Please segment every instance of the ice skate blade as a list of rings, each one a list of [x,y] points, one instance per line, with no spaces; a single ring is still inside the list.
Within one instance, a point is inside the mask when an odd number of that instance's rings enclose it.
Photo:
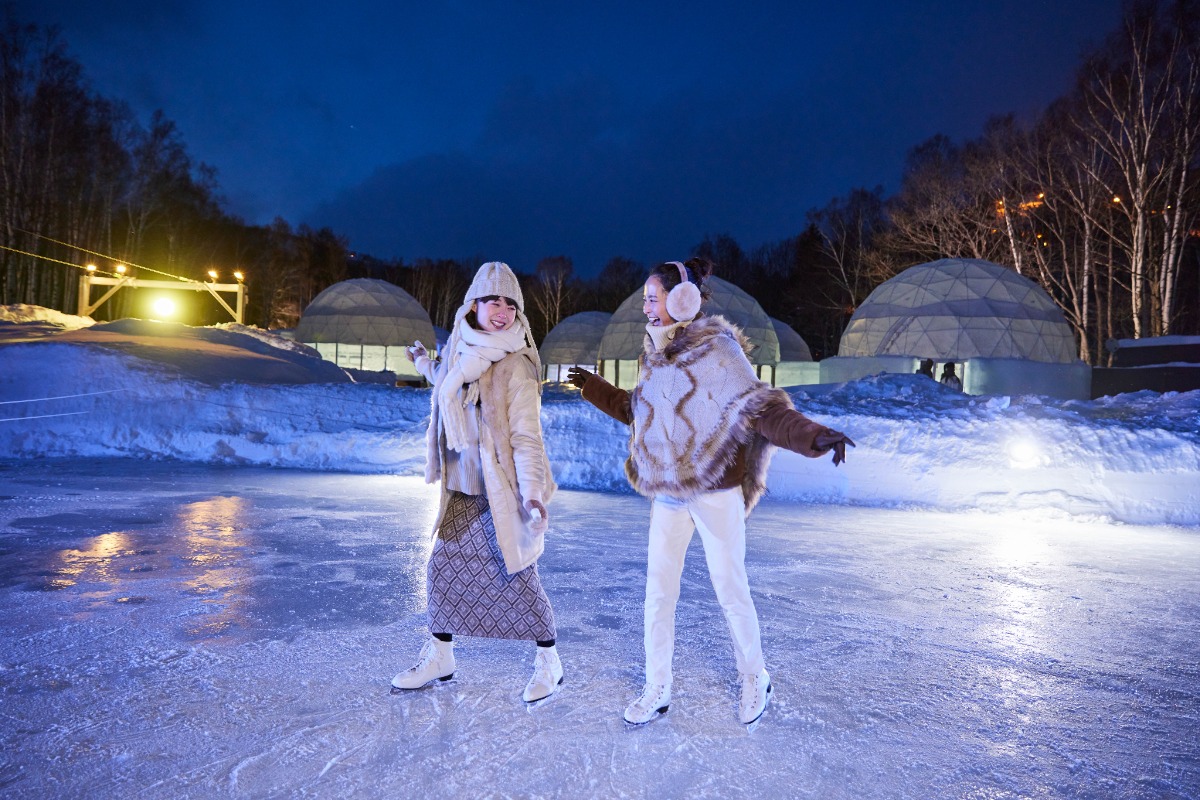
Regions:
[[[394,684],[390,686],[390,694],[395,695],[403,694],[416,691],[427,688],[441,682],[447,682],[454,678],[454,672],[448,675],[442,676],[431,680],[422,685],[410,688],[404,688],[395,686]]]
[[[665,715],[669,708],[669,704],[668,704],[656,709],[655,715],[644,721],[640,722],[635,722],[623,717],[627,727],[641,727]]]

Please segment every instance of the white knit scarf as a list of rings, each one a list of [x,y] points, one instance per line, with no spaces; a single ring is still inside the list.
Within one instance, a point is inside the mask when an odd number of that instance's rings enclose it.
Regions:
[[[526,327],[520,318],[509,329],[502,331],[483,331],[475,329],[463,320],[459,322],[449,344],[446,371],[437,389],[438,409],[447,447],[460,453],[468,447],[466,422],[463,408],[479,403],[478,380],[493,363],[527,346]]]
[[[685,327],[692,320],[676,322],[668,326],[655,326],[647,323],[646,330],[652,341],[656,351],[660,351],[664,349],[669,341],[673,340],[680,330]]]

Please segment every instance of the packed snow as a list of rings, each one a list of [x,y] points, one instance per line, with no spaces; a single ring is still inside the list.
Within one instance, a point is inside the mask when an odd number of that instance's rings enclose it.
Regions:
[[[1124,395],[1092,402],[961,395],[919,376],[895,375],[789,391],[798,408],[856,440],[845,465],[777,453],[766,499],[749,520],[747,565],[776,692],[763,720],[747,729],[736,721],[733,655],[696,540],[688,556],[679,608],[675,695],[669,714],[642,728],[628,728],[619,715],[641,685],[641,609],[649,503],[629,491],[622,469],[628,432],[561,386],[546,386],[542,424],[561,491],[550,504],[551,530],[540,570],[556,612],[566,680],[559,694],[530,708],[519,700],[533,657],[528,643],[464,639],[455,680],[399,696],[388,692],[391,675],[411,664],[425,636],[424,572],[438,492],[421,481],[429,391],[359,382],[281,336],[233,325],[199,329],[134,320],[106,324],[10,306],[0,323],[0,635],[0,793],[14,797],[814,797],[1062,797],[1183,798],[1200,796],[1200,474],[1199,393]]]
[[[90,325],[66,323],[60,333],[21,336],[21,327],[54,324],[52,319],[8,324],[0,355],[0,453],[15,457],[125,457],[401,475],[422,475],[429,390],[359,382],[303,345],[264,331],[237,326],[195,327],[131,319]],[[1200,392],[1162,395],[1145,391],[1087,402],[1037,397],[970,397],[918,375],[891,374],[842,384],[790,388],[795,405],[810,417],[848,434],[856,444],[843,468],[784,452],[775,454],[767,490],[778,498],[871,506],[958,509],[1043,508],[1139,523],[1200,524]],[[567,385],[547,384],[542,423],[556,478],[565,489],[629,491],[623,475],[629,430],[588,405]]]

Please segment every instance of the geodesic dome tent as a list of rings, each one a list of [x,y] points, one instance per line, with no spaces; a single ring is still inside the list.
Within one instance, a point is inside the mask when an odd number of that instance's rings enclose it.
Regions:
[[[1013,271],[988,261],[969,259],[943,259],[909,268],[876,288],[855,312],[840,340],[838,356],[906,356],[944,361],[962,361],[973,358],[1012,358],[1054,363],[1071,363],[1077,361],[1077,348],[1073,333],[1059,308],[1039,285]]]
[[[373,279],[352,279],[335,284],[322,291],[305,309],[295,330],[295,339],[316,348],[326,359],[348,368],[375,371],[391,371],[398,375],[417,376],[416,371],[404,355],[403,349],[419,339],[432,351],[435,347],[436,337],[429,315],[415,299],[401,288],[385,281]]]
[[[612,315],[604,312],[591,311],[574,314],[560,321],[546,336],[539,350],[544,373],[542,378],[562,382],[567,369],[572,366],[580,366],[594,372],[597,368],[600,341]]]
[[[772,324],[779,342],[779,362],[812,362],[811,350],[800,334],[784,322],[774,318],[769,318]]]

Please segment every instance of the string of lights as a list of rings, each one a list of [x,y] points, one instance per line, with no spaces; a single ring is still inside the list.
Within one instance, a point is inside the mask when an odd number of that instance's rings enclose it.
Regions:
[[[19,254],[25,256],[43,260],[86,271],[86,266],[64,261],[40,254],[30,252],[0,244],[0,249]],[[116,278],[122,277],[118,273],[112,272],[106,272],[98,269],[94,271]]]
[[[34,232],[17,228],[17,231],[43,240],[122,265],[134,267],[138,270],[160,275],[187,283],[200,283],[201,281],[176,275],[132,262],[116,259],[111,256]],[[62,264],[66,264],[82,269],[87,269],[86,265],[71,264],[54,259],[50,259]],[[98,269],[90,271],[101,271]]]

